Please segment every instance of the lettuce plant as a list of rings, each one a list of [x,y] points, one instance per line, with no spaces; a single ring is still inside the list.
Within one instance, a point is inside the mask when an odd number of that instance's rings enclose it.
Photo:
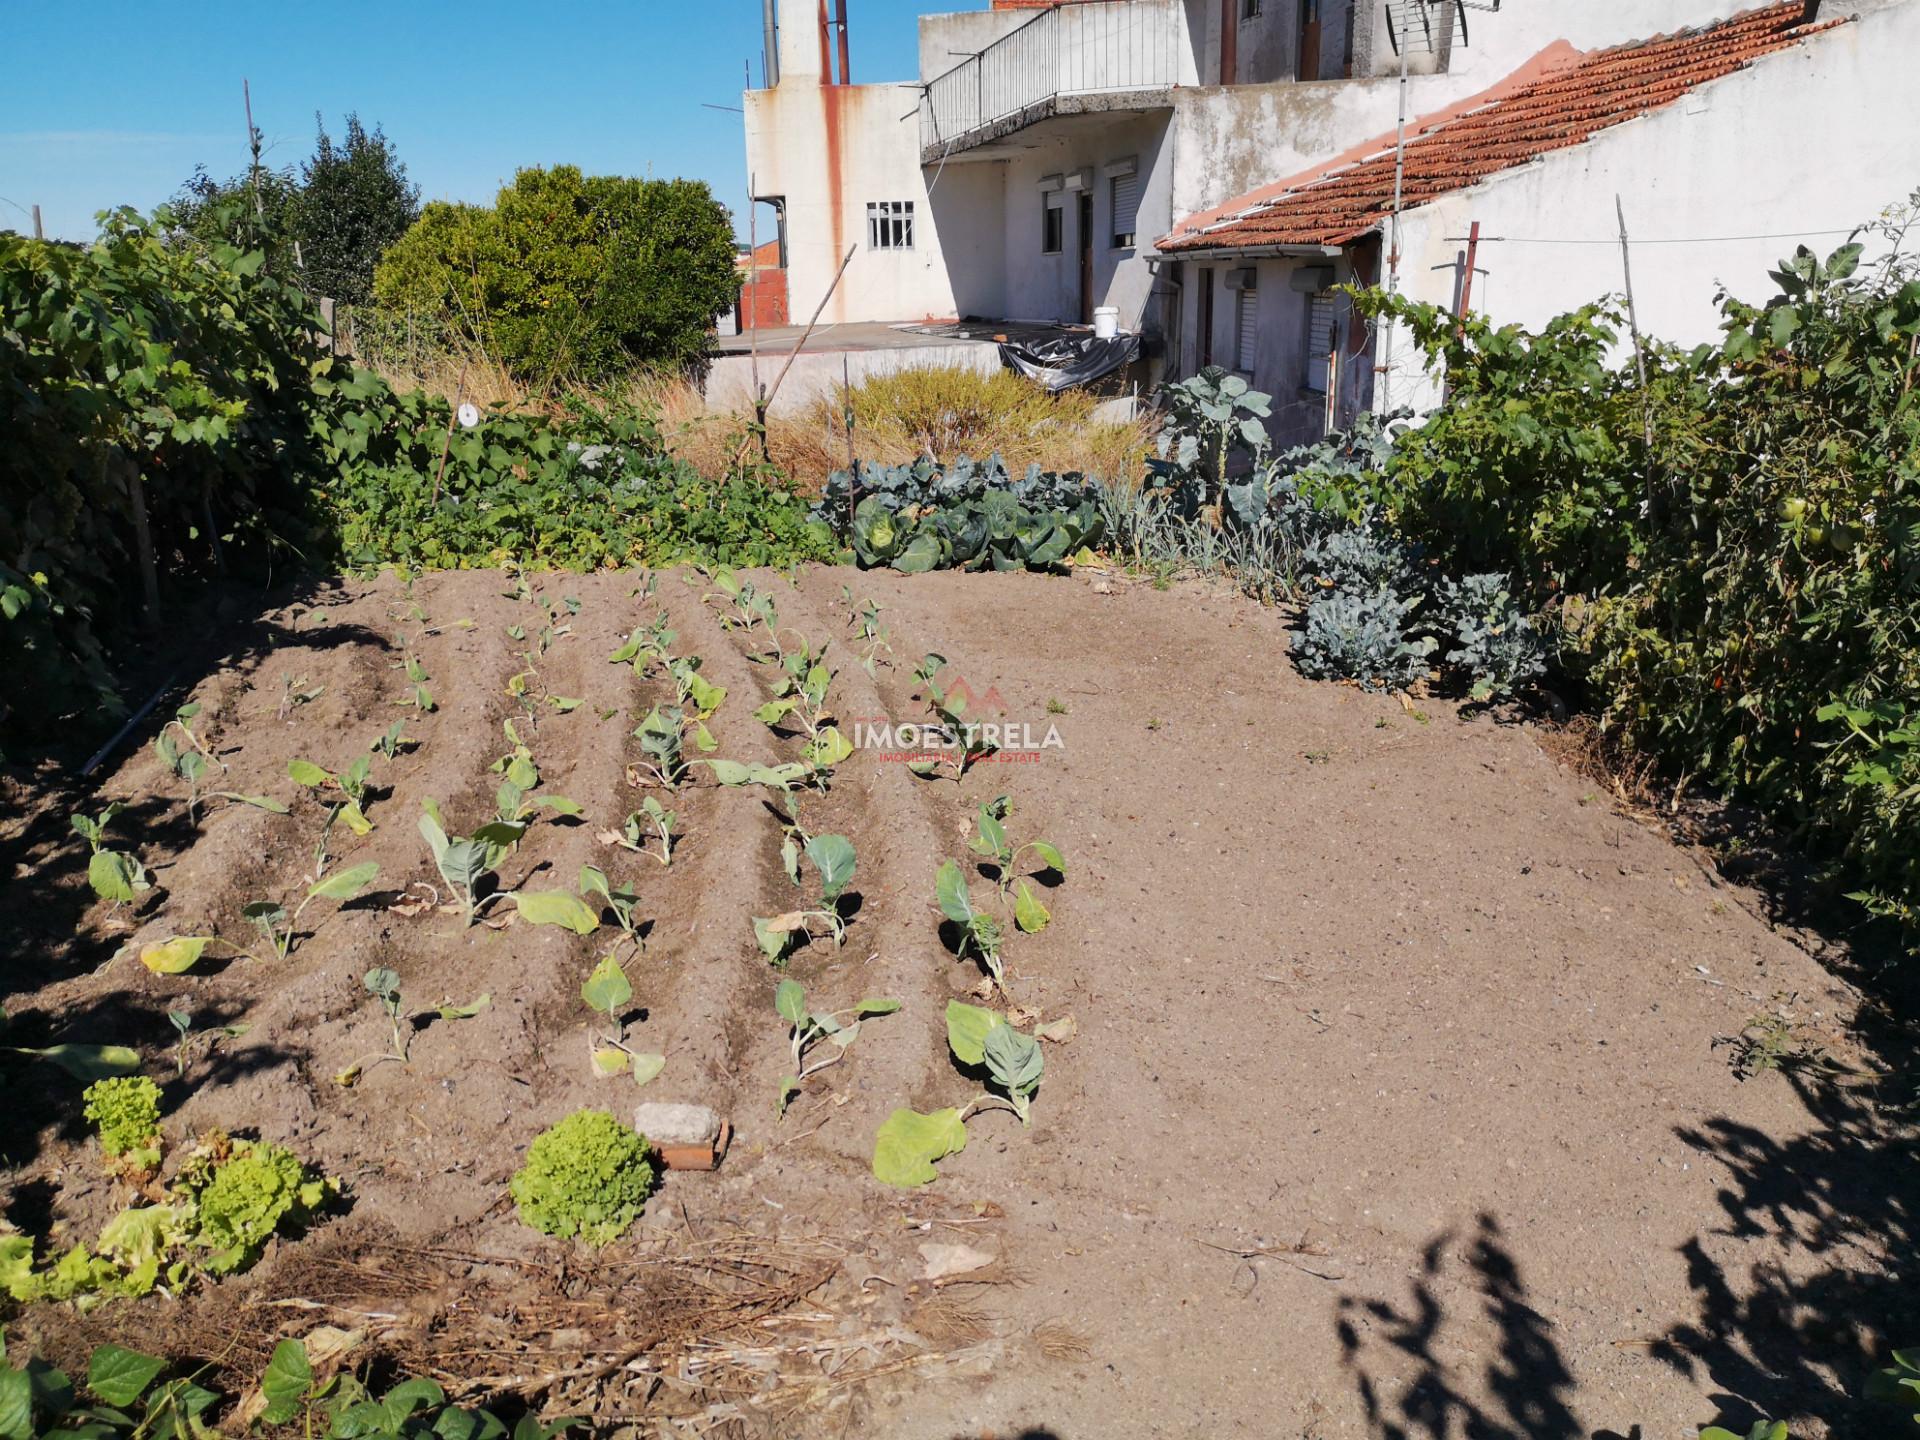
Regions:
[[[572,1113],[536,1137],[528,1149],[526,1162],[510,1181],[509,1189],[522,1221],[543,1234],[580,1239],[593,1246],[603,1246],[619,1238],[641,1214],[656,1181],[647,1140],[603,1110],[582,1110]]]
[[[902,1002],[889,998],[867,998],[846,1009],[829,1012],[813,1012],[808,1009],[804,987],[792,979],[783,979],[775,989],[775,1010],[788,1023],[792,1071],[781,1083],[776,1113],[783,1116],[791,1100],[800,1093],[806,1078],[844,1059],[847,1049],[857,1039],[862,1020],[897,1012]],[[822,1041],[831,1042],[832,1050],[826,1057],[807,1064],[806,1053]]]
[[[156,1171],[162,1154],[159,1129],[161,1091],[147,1076],[123,1076],[97,1080],[84,1090],[84,1115],[95,1126],[104,1154],[134,1172]]]

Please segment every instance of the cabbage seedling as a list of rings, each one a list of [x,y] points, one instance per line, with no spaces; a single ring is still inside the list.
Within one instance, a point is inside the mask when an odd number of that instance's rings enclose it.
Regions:
[[[650,778],[651,782],[670,789],[675,788],[685,776],[687,765],[683,752],[684,713],[679,706],[662,707],[656,704],[632,733],[640,742],[644,757],[633,768]]]
[[[189,787],[188,810],[190,820],[197,824],[197,808],[200,797],[199,783],[205,775],[210,761],[226,769],[224,763],[217,761],[203,741],[195,734],[190,723],[202,710],[198,703],[189,703],[179,707],[174,716],[161,729],[154,742],[156,756],[170,773],[185,781]],[[187,742],[184,749],[175,737],[175,731]]]
[[[512,839],[490,840],[483,832],[496,827],[488,826],[471,837],[449,836],[439,815],[437,804],[424,802],[418,829],[428,844],[436,866],[443,879],[454,891],[464,906],[466,924],[471,927],[485,898],[477,894],[480,886],[492,873],[517,834]]]
[[[578,886],[582,899],[598,899],[606,909],[611,912],[624,935],[637,949],[641,943],[635,912],[639,898],[635,892],[625,889],[615,889],[604,872],[592,865],[582,865],[579,872]]]
[[[1013,1111],[1025,1126],[1031,1124],[1031,1100],[1041,1082],[1045,1064],[1037,1040],[1013,1027],[1000,1012],[949,1000],[947,1011],[947,1026],[950,1051],[963,1066],[985,1069],[989,1083],[1000,1093],[984,1095],[969,1103],[961,1112],[963,1118],[1000,1104]]]
[[[315,868],[324,869],[327,859],[330,833],[335,823],[343,821],[356,836],[366,836],[374,827],[363,810],[368,798],[367,786],[371,770],[370,756],[362,754],[345,771],[335,774],[310,761],[295,758],[287,763],[288,775],[298,784],[314,793],[328,813],[315,847]]]
[[[78,812],[69,817],[72,830],[88,842],[90,853],[88,875],[90,885],[98,897],[118,905],[132,902],[141,894],[151,889],[151,882],[143,865],[131,853],[108,849],[105,842],[105,830],[124,808],[116,802],[108,805],[94,818]]]
[[[857,1036],[863,1019],[894,1013],[902,1007],[899,999],[869,997],[846,1009],[830,1012],[810,1012],[807,1006],[804,988],[795,980],[783,979],[775,989],[775,1010],[790,1026],[789,1040],[793,1071],[781,1081],[777,1113],[783,1116],[791,1100],[801,1092],[805,1079],[840,1061]],[[807,1064],[806,1053],[823,1040],[832,1042],[832,1052],[824,1058]]]
[[[812,836],[806,843],[803,851],[820,876],[821,901],[818,908],[798,910],[772,917],[754,917],[752,923],[756,941],[771,964],[782,966],[794,947],[811,933],[811,921],[824,920],[837,945],[844,944],[845,922],[838,907],[856,868],[855,848],[846,837],[832,833]]]
[[[409,652],[404,657],[402,664],[409,687],[408,693],[394,703],[409,706],[423,714],[432,712],[438,707],[428,687],[431,677],[416,657]]]
[[[652,663],[657,662],[664,666],[671,661],[671,647],[678,633],[669,627],[668,616],[663,610],[657,617],[653,625],[637,627],[629,636],[626,642],[607,656],[609,663],[631,663],[636,674],[644,675]]]
[[[548,809],[561,816],[579,816],[583,807],[566,796],[534,793],[540,783],[540,773],[529,748],[524,744],[512,719],[503,721],[503,731],[513,749],[495,761],[490,769],[504,778],[496,792],[497,818],[500,824],[524,831],[536,809]]]
[[[648,796],[643,799],[642,809],[627,816],[620,831],[602,831],[599,837],[603,842],[654,858],[664,866],[670,866],[676,839],[673,829],[677,812],[664,809],[654,797]]]
[[[733,608],[733,615],[722,614],[720,618],[723,626],[729,629],[740,628],[750,630],[756,625],[764,627],[771,638],[776,634],[778,626],[777,610],[772,596],[759,592],[752,582],[738,579],[731,570],[723,567],[715,572],[712,578],[719,594],[702,594],[703,604],[718,597],[728,600]]]
[[[960,930],[959,954],[965,955],[970,952],[980,960],[997,988],[1005,994],[1003,960],[1000,953],[1004,935],[1000,922],[992,916],[974,907],[964,872],[956,862],[950,859],[942,863],[936,875],[936,898],[941,913]]]
[[[976,835],[970,843],[971,850],[987,859],[992,866],[1003,909],[1009,909],[1020,931],[1034,933],[1046,926],[1051,916],[1032,888],[1029,878],[1017,876],[1017,866],[1029,853],[1041,863],[1039,873],[1050,872],[1063,878],[1067,871],[1063,855],[1051,842],[1036,840],[1016,845],[1007,837],[1004,822],[1011,809],[1010,797],[1003,795],[979,807]]]
[[[388,1052],[357,1061],[334,1075],[335,1083],[350,1088],[370,1068],[389,1061],[405,1064],[409,1062],[411,1041],[421,1019],[431,1014],[445,1021],[472,1019],[491,1005],[491,994],[483,994],[469,1004],[461,1005],[443,1001],[440,1005],[410,1014],[405,1012],[398,974],[388,967],[376,967],[363,974],[363,985],[388,1017],[391,1034],[391,1047]]]
[[[659,1074],[666,1060],[662,1055],[637,1053],[627,1045],[624,1035],[625,1008],[633,998],[632,988],[614,952],[610,952],[600,960],[581,987],[582,1000],[596,1013],[604,1016],[613,1027],[611,1035],[589,1036],[590,1058],[595,1075],[606,1077],[631,1072],[639,1085],[645,1085]]]
[[[369,750],[380,754],[391,763],[401,751],[414,747],[418,742],[404,734],[404,720],[396,720],[379,736],[370,743]]]
[[[247,1033],[249,1027],[244,1024],[222,1026],[193,1035],[193,1017],[187,1011],[172,1010],[167,1012],[167,1018],[176,1035],[173,1051],[176,1064],[176,1078],[184,1078],[194,1046],[198,1044],[210,1048],[218,1044],[220,1038],[237,1038]]]
[[[847,623],[858,630],[858,642],[865,647],[859,661],[870,676],[876,675],[876,653],[883,650],[890,656],[893,652],[889,632],[879,626],[880,605],[869,597],[862,606],[856,604],[850,586],[843,585],[841,592],[843,602],[848,606]]]
[[[266,900],[249,902],[241,912],[259,931],[278,959],[285,960],[293,947],[300,918],[307,907],[316,899],[331,899],[344,902],[357,898],[377,876],[379,868],[377,862],[368,861],[314,883],[290,914],[283,903]]]
[[[985,739],[981,726],[969,723],[965,715],[967,696],[944,691],[937,681],[947,662],[944,656],[929,651],[913,677],[925,693],[930,710],[938,721],[952,749],[944,757],[912,760],[907,765],[911,772],[924,778],[936,778],[946,772],[958,783],[973,764],[995,752],[998,747]]]

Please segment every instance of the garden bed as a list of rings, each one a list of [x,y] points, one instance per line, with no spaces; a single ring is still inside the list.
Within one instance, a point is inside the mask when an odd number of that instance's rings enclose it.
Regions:
[[[752,716],[776,677],[698,574],[539,576],[476,572],[332,583],[240,627],[228,659],[190,684],[194,726],[221,767],[202,787],[279,798],[292,814],[211,799],[194,826],[145,729],[103,772],[97,798],[126,805],[109,832],[147,864],[156,888],[127,911],[94,901],[65,791],[13,787],[0,906],[14,1044],[132,1044],[165,1083],[169,1139],[217,1128],[286,1144],[343,1182],[345,1203],[243,1277],[77,1315],[41,1303],[15,1323],[64,1356],[100,1337],[215,1356],[238,1329],[242,1359],[322,1323],[368,1331],[369,1354],[607,1420],[685,1415],[752,1434],[1361,1434],[1681,1434],[1717,1418],[1802,1417],[1794,1434],[1846,1433],[1844,1392],[1896,1336],[1886,1248],[1913,1245],[1913,1184],[1868,1090],[1874,1060],[1847,1039],[1855,997],[1764,919],[1763,905],[1543,755],[1526,727],[1299,678],[1285,659],[1287,617],[1218,586],[1137,584],[1122,577],[808,572],[756,577],[790,632],[830,642],[839,721],[927,719],[913,674],[926,652],[1039,741],[1027,762],[977,764],[958,785],[856,749],[806,815],[858,849],[844,947],[817,936],[787,963],[817,1009],[884,995],[903,1002],[776,1113],[791,1056],[750,919],[795,908],[764,790],[717,785],[702,767],[671,797],[680,838],[668,867],[601,838],[641,804],[633,729],[672,685],[607,657],[661,610],[727,700],[708,723],[720,757],[772,766],[797,748]],[[962,1106],[978,1089],[950,1060],[941,1012],[983,978],[941,943],[934,872],[966,849],[978,805],[1010,794],[1013,832],[1057,843],[1068,863],[1045,930],[1009,941],[1006,998],[1076,1032],[1048,1043],[1032,1128],[988,1110],[926,1190],[888,1188],[869,1171],[875,1132],[894,1108]],[[586,863],[637,889],[646,945],[630,964],[632,1049],[666,1057],[650,1085],[595,1076],[582,982],[614,939],[519,921],[497,928],[405,902],[441,881],[415,823],[431,798],[460,833],[492,811],[507,718],[581,819],[541,818],[499,868],[508,887],[571,890]],[[517,1220],[505,1186],[535,1134],[572,1110],[655,1100],[710,1104],[735,1127],[718,1171],[668,1174],[633,1236],[594,1254],[537,1235]],[[136,950],[175,933],[253,939],[245,904],[304,891],[322,811],[286,774],[294,757],[342,770],[397,718],[417,745],[373,762],[368,835],[331,832],[331,868],[379,864],[362,899],[315,902],[287,959],[205,961],[184,975],[149,974]],[[25,1230],[84,1239],[118,1206],[68,1080],[49,1065],[7,1070],[8,1217]],[[361,977],[390,968],[411,1011],[491,999],[472,1019],[424,1018],[404,1063],[376,1063],[391,1029]],[[1787,1068],[1736,1079],[1729,1038],[1771,1013]],[[840,587],[849,582],[888,636],[869,675]],[[168,1011],[191,1011],[197,1035],[246,1026],[174,1063]],[[428,678],[433,712],[407,707],[406,654]],[[934,1280],[948,1244],[994,1259]],[[1799,1058],[1819,1051],[1851,1071],[1823,1077]]]

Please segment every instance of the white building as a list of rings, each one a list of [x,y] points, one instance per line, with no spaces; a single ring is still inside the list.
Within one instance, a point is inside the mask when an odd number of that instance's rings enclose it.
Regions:
[[[916,322],[962,316],[1072,324],[1111,304],[1171,377],[1214,363],[1239,370],[1276,397],[1276,431],[1300,439],[1368,404],[1417,402],[1431,394],[1400,338],[1349,326],[1327,286],[1387,275],[1398,126],[1405,115],[1397,285],[1416,298],[1457,305],[1467,287],[1464,237],[1479,223],[1470,303],[1496,321],[1533,324],[1621,287],[1614,196],[1620,194],[1636,240],[1635,290],[1644,329],[1683,342],[1713,334],[1715,280],[1759,293],[1767,267],[1802,234],[1847,230],[1920,183],[1920,92],[1907,73],[1920,49],[1920,0],[1855,0],[1849,9],[1800,0],[1742,12],[1735,0],[995,0],[994,8],[920,17],[918,80],[846,85],[844,0],[767,0],[774,84],[746,95],[748,157],[756,196],[773,205],[785,244],[790,317],[836,321]],[[1377,394],[1374,366],[1393,364]]]

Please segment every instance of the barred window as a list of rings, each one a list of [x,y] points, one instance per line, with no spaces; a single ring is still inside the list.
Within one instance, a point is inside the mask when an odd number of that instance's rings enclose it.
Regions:
[[[910,201],[887,201],[883,202],[869,202],[867,206],[868,247],[874,250],[913,249],[914,202]]]

